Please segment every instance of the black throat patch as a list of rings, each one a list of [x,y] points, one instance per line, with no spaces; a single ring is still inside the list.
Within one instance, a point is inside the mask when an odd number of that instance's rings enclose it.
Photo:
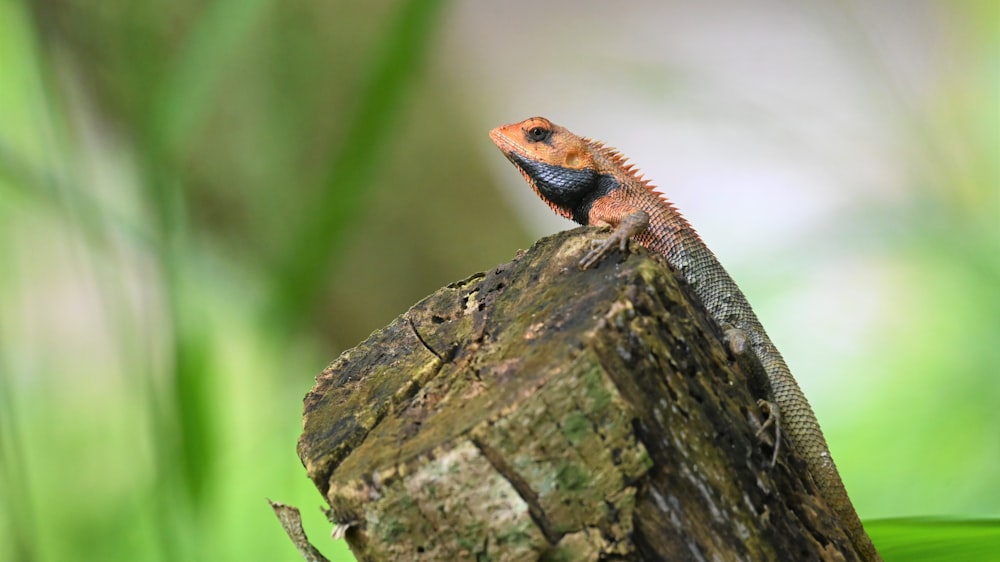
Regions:
[[[597,180],[598,174],[592,169],[573,169],[544,163],[524,158],[515,153],[511,153],[510,157],[513,162],[534,180],[536,188],[544,198],[563,209],[574,210],[596,189],[598,184]]]

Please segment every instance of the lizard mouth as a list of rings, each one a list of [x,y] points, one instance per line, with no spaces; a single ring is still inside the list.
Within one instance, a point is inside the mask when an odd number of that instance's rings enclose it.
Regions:
[[[503,154],[519,171],[531,183],[530,179],[520,161],[516,156],[524,156],[523,151],[502,131],[503,127],[496,127],[489,132],[490,138]]]
[[[496,127],[489,132],[489,135],[492,141],[506,154],[516,149],[516,144],[501,131],[502,127]]]

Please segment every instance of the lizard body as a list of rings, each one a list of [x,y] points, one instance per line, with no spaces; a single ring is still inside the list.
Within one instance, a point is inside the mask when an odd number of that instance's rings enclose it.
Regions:
[[[611,236],[581,260],[581,267],[590,267],[618,246],[624,251],[629,237],[663,257],[693,289],[715,321],[726,331],[736,334],[729,342],[736,352],[742,346],[748,347],[759,360],[765,371],[777,412],[772,412],[796,454],[804,460],[825,501],[839,517],[858,554],[865,560],[876,561],[880,559],[847,494],[815,415],[782,357],[765,332],[742,292],[710,250],[672,204],[652,189],[652,185],[619,153],[599,142],[579,136],[543,118],[535,117],[521,122],[495,128],[490,133],[491,139],[521,173],[536,193],[557,213],[581,224],[614,228]]]

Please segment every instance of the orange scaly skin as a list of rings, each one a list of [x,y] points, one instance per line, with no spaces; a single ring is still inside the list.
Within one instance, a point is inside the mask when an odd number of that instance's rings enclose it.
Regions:
[[[729,342],[737,352],[748,346],[764,367],[777,412],[773,412],[795,453],[804,460],[825,501],[839,517],[859,556],[866,561],[881,561],[847,494],[815,415],[780,354],[765,332],[742,292],[688,223],[620,154],[598,142],[577,135],[539,116],[521,122],[495,128],[490,133],[491,139],[522,174],[535,192],[559,214],[581,224],[614,228],[611,237],[581,260],[581,268],[592,266],[617,247],[624,251],[629,237],[663,257],[692,287],[716,322],[730,335]]]

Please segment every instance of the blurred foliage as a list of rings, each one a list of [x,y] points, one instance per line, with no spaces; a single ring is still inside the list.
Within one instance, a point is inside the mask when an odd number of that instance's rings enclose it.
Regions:
[[[857,20],[848,18],[834,27],[874,88],[882,94],[905,153],[900,156],[907,180],[903,197],[860,201],[822,234],[850,241],[848,253],[873,256],[889,270],[894,293],[881,329],[855,369],[879,375],[859,398],[859,417],[867,429],[842,438],[851,445],[836,457],[859,466],[876,464],[850,488],[859,512],[885,514],[955,514],[995,518],[1000,512],[1000,486],[996,477],[1000,466],[1000,408],[1000,264],[1000,63],[1000,3],[977,0],[951,4],[939,14],[948,32],[935,54],[948,62],[925,97],[910,91],[877,54],[878,37]],[[865,404],[869,396],[881,393],[893,396],[893,404]],[[959,533],[965,532],[961,522],[943,526]],[[856,458],[875,451],[879,458]]]
[[[302,506],[307,533],[335,560],[351,560],[343,543],[324,541],[331,528],[314,507],[322,501],[295,456],[301,398],[324,363],[441,285],[503,261],[530,241],[493,188],[472,145],[485,134],[469,126],[435,47],[449,5],[439,0],[158,2],[58,0],[0,1],[0,292],[0,560],[106,560],[297,559],[263,498]],[[851,487],[860,504],[911,512],[920,501],[980,514],[997,513],[1000,411],[986,398],[1000,396],[1000,297],[1000,121],[995,114],[997,90],[995,2],[967,2],[955,15],[984,68],[981,74],[961,69],[941,88],[931,119],[916,119],[901,110],[901,126],[911,127],[913,176],[923,179],[903,206],[857,209],[850,224],[879,226],[850,231],[859,248],[879,239],[899,261],[901,298],[926,315],[904,314],[880,347],[900,351],[869,359],[866,368],[883,373],[909,409],[879,409],[863,418],[872,425],[916,428],[884,443],[875,430],[856,437],[843,457],[881,449],[902,486],[886,486],[875,478]],[[874,522],[873,535],[890,559],[931,559],[905,549],[928,537],[997,552],[995,527],[980,523]],[[928,395],[922,382],[945,373],[951,382],[949,400]],[[849,22],[844,25],[845,44],[861,46]],[[927,479],[958,484],[912,488]]]
[[[482,229],[475,214],[483,205],[493,209],[498,224],[514,225],[463,139],[483,132],[456,128],[455,103],[436,84],[437,69],[427,61],[445,4],[437,0],[335,3],[244,1],[148,3],[59,1],[0,4],[0,114],[7,125],[0,137],[0,288],[0,432],[3,514],[0,520],[0,557],[6,560],[87,559],[114,560],[295,559],[264,498],[316,507],[321,502],[295,455],[302,396],[326,361],[442,284],[505,259],[527,239],[513,227]],[[330,533],[319,512],[306,508],[306,527],[315,538]],[[342,541],[329,549],[335,559],[351,559]]]

